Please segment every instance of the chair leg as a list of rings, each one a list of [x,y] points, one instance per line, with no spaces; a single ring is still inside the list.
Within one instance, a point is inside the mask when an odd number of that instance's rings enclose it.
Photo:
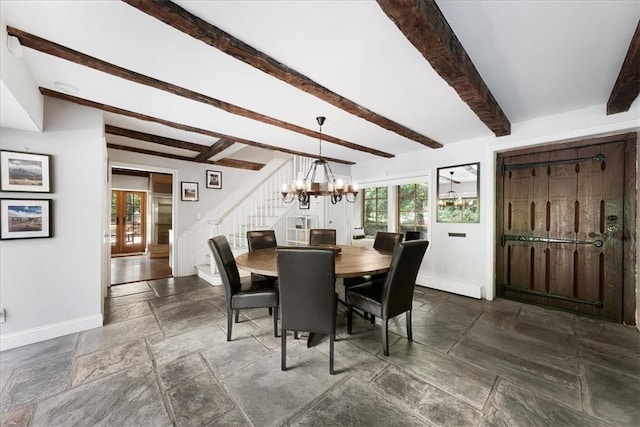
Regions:
[[[412,341],[412,310],[408,310],[406,313],[407,334],[408,341]]]
[[[239,309],[236,309],[235,312],[235,323],[239,323]]]
[[[272,315],[273,314],[272,307],[269,307],[268,309],[269,315]]]
[[[227,313],[227,341],[231,341],[232,328],[233,322],[233,310],[228,308]]]
[[[283,329],[281,331],[281,369],[282,371],[286,371],[286,335],[287,331]]]
[[[330,359],[329,364],[330,362],[329,370],[330,368],[330,374],[333,375],[334,373],[334,350],[335,332],[333,332],[330,336]]]
[[[371,314],[370,321],[371,325],[374,325],[375,323],[375,315]]]
[[[298,339],[298,331],[294,331],[294,339]]]
[[[383,318],[381,324],[382,322],[382,331],[383,351],[384,355],[387,356],[389,355],[388,336],[388,319]]]
[[[273,316],[274,333],[274,337],[277,337],[278,319],[278,311],[279,307],[277,306],[276,305]],[[270,309],[271,311],[271,308]]]
[[[347,332],[350,336],[352,333],[353,313],[353,309],[352,306],[348,306],[347,315]]]

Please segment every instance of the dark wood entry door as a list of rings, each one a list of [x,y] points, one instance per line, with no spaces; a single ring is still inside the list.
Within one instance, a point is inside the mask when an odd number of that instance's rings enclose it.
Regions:
[[[623,224],[624,202],[624,142],[607,143],[499,158],[498,165],[503,172],[502,189],[498,191],[502,211],[498,216],[501,232],[498,256],[498,291],[504,297],[561,308],[618,322],[622,322],[623,302]]]

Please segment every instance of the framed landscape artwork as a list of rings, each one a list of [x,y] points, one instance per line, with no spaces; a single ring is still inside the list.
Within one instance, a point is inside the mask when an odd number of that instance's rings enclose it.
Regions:
[[[181,182],[181,201],[199,201],[198,186],[198,182]]]
[[[39,238],[48,238],[52,237],[52,199],[0,199],[0,240]]]
[[[50,167],[50,160],[51,156],[42,154],[7,151],[0,151],[0,179],[1,191],[12,192],[34,192],[47,193],[51,191]]]
[[[221,177],[222,173],[219,171],[206,170],[206,186],[207,188],[216,189],[221,189],[222,187]]]

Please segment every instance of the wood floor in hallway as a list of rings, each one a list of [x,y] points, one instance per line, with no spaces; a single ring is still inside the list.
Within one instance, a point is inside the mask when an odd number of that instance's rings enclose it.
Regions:
[[[151,258],[147,255],[132,255],[134,256],[113,257],[111,260],[111,285],[115,285],[141,281],[172,277],[172,271],[169,265],[168,258]]]

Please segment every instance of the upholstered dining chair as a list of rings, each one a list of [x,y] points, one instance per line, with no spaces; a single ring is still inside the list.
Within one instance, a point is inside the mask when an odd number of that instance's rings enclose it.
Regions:
[[[373,248],[377,250],[391,254],[393,254],[397,247],[404,237],[402,233],[384,232],[378,231],[375,236]],[[344,288],[346,288],[375,279],[384,279],[386,273],[377,275],[348,278],[343,279]]]
[[[398,244],[403,241],[403,233],[383,232],[378,231],[376,234],[373,247],[375,249],[380,251],[393,253],[397,247]]]
[[[274,230],[251,230],[246,233],[248,245],[249,252],[256,250],[277,247],[277,243]],[[261,280],[275,282],[276,278],[274,277],[266,276],[254,273],[251,273],[252,280],[255,281]]]
[[[413,296],[417,274],[429,243],[425,240],[416,240],[400,243],[392,258],[390,269],[384,280],[374,280],[347,288],[344,292],[348,311],[347,316],[347,333],[352,334],[353,314],[353,309],[358,308],[370,314],[373,322],[376,316],[381,317],[382,329],[382,342],[384,355],[389,356],[388,333],[388,320],[402,313],[406,313],[407,340],[412,341],[412,332],[411,319]]]
[[[421,232],[419,231],[406,231],[405,234],[405,241],[418,240],[421,238]]]
[[[311,333],[328,334],[330,342],[330,357],[329,366],[330,374],[334,374],[334,349],[337,303],[337,295],[335,291],[335,257],[334,250],[314,247],[277,248],[277,264],[280,298],[281,328],[281,369],[286,372],[286,345],[287,331],[294,331],[294,338],[300,330]]]
[[[309,246],[320,245],[336,245],[336,229],[309,229]]]
[[[273,282],[261,281],[254,281],[249,277],[241,278],[231,249],[225,236],[217,236],[207,241],[214,258],[224,286],[227,314],[227,341],[231,341],[233,320],[233,314],[235,310],[237,323],[239,309],[258,308],[269,308],[273,313],[274,334],[277,338],[277,331],[279,296],[277,287]]]

